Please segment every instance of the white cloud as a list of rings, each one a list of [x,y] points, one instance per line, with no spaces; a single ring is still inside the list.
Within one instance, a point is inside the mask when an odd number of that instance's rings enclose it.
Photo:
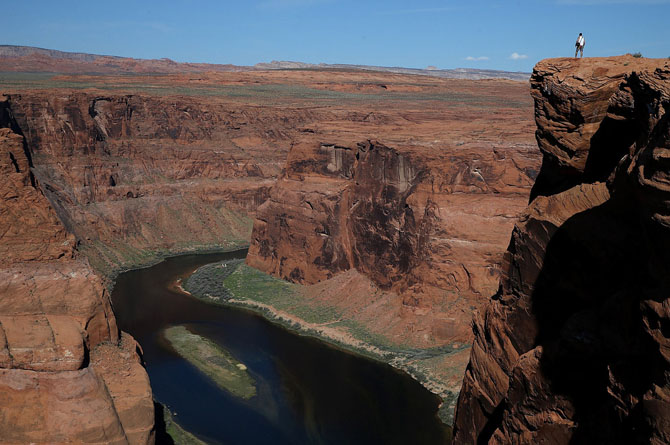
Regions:
[[[475,57],[473,56],[469,56],[465,58],[465,60],[470,61],[484,61],[489,60],[489,57],[485,56],[479,56]]]
[[[516,52],[514,52],[508,57],[513,60],[518,60],[527,59],[528,57],[528,56],[524,54],[520,54]]]

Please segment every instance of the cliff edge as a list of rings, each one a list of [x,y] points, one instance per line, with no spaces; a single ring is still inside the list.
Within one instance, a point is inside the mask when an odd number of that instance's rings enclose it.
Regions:
[[[538,63],[531,79],[531,92],[535,101],[536,137],[544,158],[528,207],[514,230],[505,258],[500,288],[483,310],[475,315],[473,326],[475,338],[456,411],[454,443],[670,443],[670,259],[670,166],[668,162],[670,150],[670,61],[642,59],[624,56],[599,59],[550,59]]]
[[[0,236],[0,394],[0,438],[3,443],[154,443],[153,399],[148,377],[141,363],[138,344],[127,334],[120,335],[105,286],[78,251],[75,237],[67,231],[44,194],[40,183],[33,173],[32,156],[5,97],[0,96]],[[125,376],[121,385],[117,369],[122,369]]]

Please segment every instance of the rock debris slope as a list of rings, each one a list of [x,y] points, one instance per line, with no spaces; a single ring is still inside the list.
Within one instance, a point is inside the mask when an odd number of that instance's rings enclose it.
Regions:
[[[531,203],[514,229],[506,256],[500,290],[474,319],[475,339],[457,407],[455,427],[455,443],[670,443],[670,216],[670,163],[670,62],[622,57],[603,59],[550,59],[537,64],[531,80],[537,127],[537,139],[544,158]]]

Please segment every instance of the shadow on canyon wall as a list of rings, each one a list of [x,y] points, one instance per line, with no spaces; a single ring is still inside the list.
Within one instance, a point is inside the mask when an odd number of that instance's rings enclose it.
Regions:
[[[486,445],[503,422],[503,418],[518,410],[510,398],[525,403],[533,397],[532,404],[544,411],[563,411],[575,423],[567,430],[558,425],[553,433],[546,434],[551,443],[589,444],[598,443],[651,444],[654,425],[660,425],[669,414],[665,406],[648,397],[655,387],[663,387],[670,368],[667,360],[653,336],[653,329],[660,329],[666,337],[670,332],[670,325],[659,310],[670,291],[670,275],[664,266],[669,264],[670,237],[666,230],[643,223],[639,218],[640,212],[631,196],[613,198],[601,205],[575,215],[566,221],[550,239],[541,271],[535,283],[532,298],[532,315],[535,319],[537,333],[534,343],[527,348],[541,347],[539,368],[546,383],[546,394],[531,394],[523,383],[526,377],[512,375],[509,392],[511,397],[502,400],[491,415],[476,442]],[[515,393],[525,393],[517,398]]]
[[[164,413],[166,408],[161,404],[157,402],[154,402],[155,424],[155,441],[156,445],[174,445],[175,443],[173,439],[167,432],[167,426],[165,422],[165,418]]]
[[[651,314],[645,310],[645,301],[667,293],[670,289],[664,279],[653,274],[647,266],[653,257],[648,246],[649,241],[661,242],[657,239],[649,239],[647,231],[636,218],[630,204],[613,199],[602,205],[573,216],[553,236],[548,246],[543,267],[535,286],[531,301],[538,328],[536,343],[542,347],[540,366],[551,390],[558,400],[566,398],[571,402],[575,427],[570,443],[649,443],[651,433],[645,420],[643,397],[667,370],[667,365],[659,354],[658,347],[644,327]],[[617,394],[617,389],[627,388],[625,393]],[[663,245],[669,245],[664,236]]]

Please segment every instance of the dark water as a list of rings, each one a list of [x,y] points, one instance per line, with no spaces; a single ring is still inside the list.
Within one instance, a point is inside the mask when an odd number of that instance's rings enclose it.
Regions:
[[[207,442],[227,444],[292,444],[315,443],[344,444],[440,444],[447,442],[447,432],[436,416],[439,400],[412,379],[388,366],[330,347],[322,342],[287,331],[248,311],[209,305],[173,290],[175,280],[202,265],[224,259],[245,257],[246,251],[174,257],[150,268],[127,272],[118,277],[112,296],[115,311],[120,327],[134,336],[142,346],[155,398],[177,413],[174,420]],[[219,389],[187,362],[170,350],[161,336],[162,329],[173,324],[187,324],[191,330],[220,344],[246,365],[257,383],[257,395],[246,402]]]

